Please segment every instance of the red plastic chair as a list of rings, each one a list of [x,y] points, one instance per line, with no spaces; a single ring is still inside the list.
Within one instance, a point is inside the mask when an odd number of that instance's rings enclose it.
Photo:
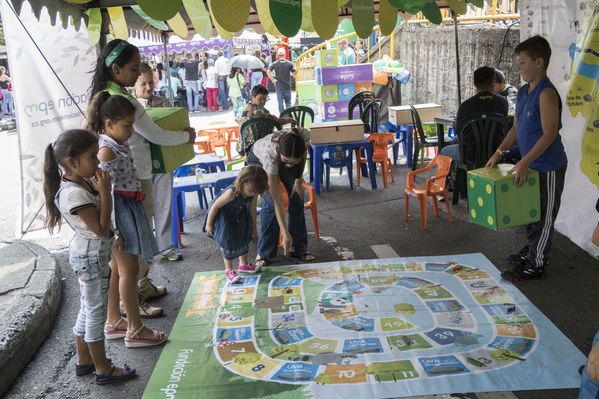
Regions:
[[[303,182],[303,186],[307,191],[308,189],[309,197],[308,201],[304,203],[304,209],[310,209],[312,214],[313,223],[314,227],[316,240],[320,240],[319,232],[317,211],[316,194],[314,187],[311,186],[305,182]],[[281,191],[282,189],[284,208],[284,212],[288,212],[288,197],[286,189],[283,183],[280,180]],[[281,246],[282,241],[282,237],[280,232],[279,239],[279,246]]]
[[[221,131],[224,135],[226,143],[226,148],[227,152],[228,162],[231,162],[231,149],[232,145],[230,145],[234,142],[237,142],[239,137],[239,126],[232,126],[224,128],[220,128]]]
[[[444,198],[445,204],[447,208],[449,221],[452,222],[452,217],[446,190],[446,179],[449,173],[451,163],[452,159],[448,156],[438,155],[424,168],[414,171],[408,172],[406,189],[404,191],[406,195],[405,217],[408,222],[409,197],[417,197],[420,203],[422,229],[426,229],[427,225],[427,197],[433,197],[433,204],[435,216],[439,216],[438,207],[437,196],[442,195]],[[435,176],[428,179],[425,186],[414,186],[414,179],[416,175],[430,170],[437,164],[437,172]]]
[[[390,172],[392,181],[394,183],[394,176],[391,161],[388,154],[388,150],[394,146],[395,142],[394,134],[389,133],[373,133],[367,138],[373,145],[373,162],[381,164],[384,187],[388,187],[387,173]],[[357,169],[359,169],[361,165],[357,165]],[[364,160],[360,161],[364,163]]]

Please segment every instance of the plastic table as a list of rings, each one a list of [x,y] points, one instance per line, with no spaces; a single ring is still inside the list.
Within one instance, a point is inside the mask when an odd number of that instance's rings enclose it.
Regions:
[[[183,224],[183,209],[184,205],[183,196],[185,192],[198,192],[198,197],[201,208],[204,202],[207,210],[208,206],[207,200],[203,192],[204,188],[213,188],[216,184],[218,180],[231,177],[235,177],[239,174],[239,170],[227,171],[214,173],[204,174],[201,181],[198,181],[195,175],[182,177],[176,177],[173,182],[172,211],[172,241],[175,248],[179,248],[180,244],[180,233],[184,231]]]
[[[352,151],[356,148],[362,147],[366,150],[367,158],[368,170],[371,183],[371,187],[373,190],[377,188],[375,173],[375,169],[372,157],[373,157],[371,143],[365,139],[364,141],[345,142],[318,144],[310,144],[309,150],[311,159],[310,166],[310,181],[313,182],[316,194],[320,194],[321,182],[320,176],[323,174],[323,166],[324,162],[322,157],[326,147],[338,145],[349,145],[352,147]]]

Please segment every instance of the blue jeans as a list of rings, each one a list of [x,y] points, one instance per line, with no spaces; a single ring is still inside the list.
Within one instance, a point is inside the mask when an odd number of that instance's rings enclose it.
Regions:
[[[103,328],[106,320],[107,314],[108,290],[111,271],[108,263],[110,259],[110,251],[106,255],[100,256],[70,256],[70,263],[76,276],[77,276],[80,288],[80,308],[73,331],[74,335],[83,338],[85,342],[96,342],[104,340],[104,332]]]
[[[262,78],[263,77],[262,72],[251,72],[250,87],[252,90],[256,85],[261,84]]]
[[[304,204],[297,193],[291,196],[295,180],[292,176],[294,175],[294,168],[288,169],[288,179],[284,183],[287,193],[290,198],[288,206],[288,227],[293,243],[294,251],[289,253],[290,256],[298,257],[307,252],[308,248],[307,243],[307,231],[304,210]],[[266,192],[263,196],[263,201],[262,208],[260,212],[260,236],[258,240],[257,251],[258,256],[265,259],[273,258],[277,256],[280,230],[276,217],[274,205],[270,192]],[[246,163],[261,165],[260,161],[250,149]]]
[[[199,88],[197,80],[184,80],[185,85],[187,100],[187,104],[189,112],[198,111],[199,109]]]
[[[599,383],[592,380],[587,371],[587,367],[585,365],[581,378],[581,382],[579,394],[579,399],[599,399]],[[593,347],[599,343],[599,331],[595,336],[593,343]]]
[[[277,98],[278,102],[279,112],[280,113],[285,109],[291,107],[291,90],[288,88],[281,88],[277,87],[276,90]]]
[[[1,89],[2,97],[2,111],[3,115],[12,114],[14,113],[14,106],[12,102],[12,92],[7,89]]]
[[[226,110],[228,109],[228,105],[229,89],[227,82],[227,76],[219,76],[218,79],[218,101],[220,108]]]

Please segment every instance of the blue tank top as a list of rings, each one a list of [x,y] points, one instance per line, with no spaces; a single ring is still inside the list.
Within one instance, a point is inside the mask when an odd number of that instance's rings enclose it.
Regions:
[[[561,100],[554,86],[546,76],[539,83],[530,93],[527,93],[530,84],[527,84],[520,88],[517,95],[516,118],[517,116],[517,143],[523,158],[534,146],[543,134],[539,106],[539,100],[541,92],[546,88],[551,88],[555,90],[558,95],[559,105],[558,128],[558,135],[554,141],[529,167],[540,172],[547,172],[560,169],[567,165],[567,159],[559,132],[562,126],[561,117],[562,107]]]

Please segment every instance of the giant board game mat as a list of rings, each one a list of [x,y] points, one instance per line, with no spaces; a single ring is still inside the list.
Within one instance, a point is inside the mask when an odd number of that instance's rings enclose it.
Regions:
[[[380,398],[461,392],[572,388],[579,385],[578,368],[587,361],[576,347],[510,283],[501,280],[497,269],[481,253],[438,257],[380,259],[265,268],[259,275],[244,275],[241,283],[232,285],[224,278],[224,272],[202,272],[195,275],[169,338],[144,393],[144,398],[344,398],[359,397]]]

